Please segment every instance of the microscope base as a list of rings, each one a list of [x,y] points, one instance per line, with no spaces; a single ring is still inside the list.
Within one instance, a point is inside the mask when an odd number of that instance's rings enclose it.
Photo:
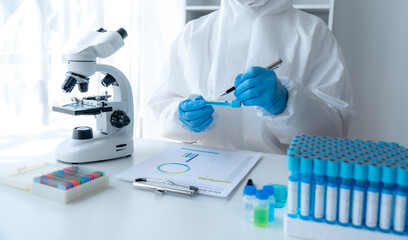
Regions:
[[[85,140],[67,139],[62,142],[57,146],[56,151],[56,156],[57,160],[64,162],[71,163],[83,163],[115,159],[125,157],[133,154],[134,150],[133,137],[130,133],[125,133],[123,134],[115,134],[109,135],[97,134],[94,138]]]

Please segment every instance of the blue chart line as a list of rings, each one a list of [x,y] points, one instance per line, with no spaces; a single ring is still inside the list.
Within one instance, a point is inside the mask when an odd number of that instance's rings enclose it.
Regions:
[[[190,170],[190,167],[187,165],[179,163],[166,163],[162,164],[161,163],[158,167],[157,165],[157,170],[159,170],[161,172],[171,174],[177,174],[184,173]],[[181,167],[181,168],[178,167],[182,166]]]
[[[199,155],[200,154],[196,154],[194,155],[185,162],[187,162],[191,161],[193,159]],[[187,154],[186,158],[188,156]]]
[[[201,150],[194,149],[184,148],[180,148],[182,149],[192,151],[199,152],[208,153],[215,154],[219,154],[217,152],[213,152]]]

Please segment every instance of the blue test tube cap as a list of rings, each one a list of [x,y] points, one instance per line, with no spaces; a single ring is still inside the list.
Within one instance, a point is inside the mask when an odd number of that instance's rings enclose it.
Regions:
[[[237,108],[241,107],[241,101],[236,100],[232,100],[231,103],[231,107],[233,108]]]
[[[396,183],[400,186],[407,187],[408,185],[408,166],[406,165],[402,166],[404,167],[399,167],[397,170],[397,174]]]
[[[382,172],[382,182],[385,184],[393,184],[395,183],[396,175],[396,169],[395,165],[391,164],[381,167],[383,168]]]
[[[270,185],[266,185],[264,186],[263,186],[262,190],[264,190],[268,195],[269,196],[274,195],[274,187]]]
[[[313,174],[318,175],[325,175],[326,173],[326,161],[321,155],[319,156],[314,156],[313,159]]]
[[[381,146],[387,145],[387,142],[381,141],[379,141],[375,143],[378,145]]]
[[[251,185],[246,185],[244,188],[244,195],[252,196],[255,195],[257,190],[255,186]]]
[[[381,161],[380,157],[377,156],[379,155],[372,155],[370,159],[371,159],[371,163],[375,164],[376,163],[380,163]]]
[[[288,155],[288,167],[289,171],[294,172],[299,172],[300,166],[300,156],[296,154],[291,154],[293,155]]]
[[[287,153],[288,157],[290,155],[295,155],[299,153],[300,151],[301,150],[297,147],[291,146],[287,149]]]
[[[382,169],[381,164],[377,163],[371,163],[368,167],[368,181],[373,182],[380,182],[381,178]]]
[[[301,156],[300,161],[300,173],[303,174],[311,174],[313,169],[312,170],[313,162],[313,158],[310,154],[306,154],[308,155]]]
[[[293,139],[293,141],[296,141],[294,142],[299,141],[301,140],[301,136],[297,135],[299,136],[294,136]]]
[[[339,174],[339,161],[335,159],[329,159],[327,162],[327,169],[326,173],[328,177],[337,177]]]
[[[399,146],[399,144],[395,142],[391,142],[388,144],[394,147]]]
[[[367,180],[368,165],[366,163],[362,162],[358,161],[360,162],[355,162],[354,167],[354,179],[358,181],[363,181]]]
[[[345,160],[340,163],[340,177],[344,179],[349,179],[353,178],[353,169],[354,165],[352,161],[349,160]]]
[[[267,193],[265,192],[267,191],[261,190],[257,190],[256,193],[256,198],[262,200],[267,200],[269,197]]]

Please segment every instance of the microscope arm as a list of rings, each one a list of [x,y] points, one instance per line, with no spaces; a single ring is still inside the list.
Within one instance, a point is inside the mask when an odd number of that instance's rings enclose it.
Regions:
[[[118,104],[117,108],[125,112],[130,119],[131,123],[122,130],[127,131],[133,134],[134,122],[134,118],[133,99],[131,86],[128,80],[124,74],[119,70],[115,67],[103,64],[96,64],[96,71],[99,72],[110,75],[116,80],[117,84],[112,84],[113,92],[113,100],[110,102],[113,104]],[[101,132],[105,132],[104,130],[108,128],[108,126],[102,125],[100,127]],[[100,122],[106,122],[104,121],[97,121]]]

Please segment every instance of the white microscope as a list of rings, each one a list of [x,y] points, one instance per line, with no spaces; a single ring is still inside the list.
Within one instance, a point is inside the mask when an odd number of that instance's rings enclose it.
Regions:
[[[59,144],[56,150],[56,158],[61,161],[72,163],[81,163],[113,159],[129,156],[134,152],[133,138],[134,120],[133,100],[131,88],[129,81],[121,71],[114,67],[96,63],[96,58],[105,58],[110,56],[118,50],[124,45],[124,40],[127,36],[127,32],[122,28],[116,31],[107,31],[102,28],[93,32],[89,32],[79,43],[77,48],[71,51],[68,55],[68,69],[65,80],[61,87],[64,92],[70,92],[77,84],[80,92],[87,92],[88,88],[89,77],[97,72],[102,72],[105,76],[100,83],[105,87],[112,86],[113,90],[113,100],[108,100],[111,96],[106,93],[105,95],[84,97],[83,99],[74,98],[72,103],[61,106],[53,106],[53,111],[59,112],[72,115],[94,115],[97,123],[95,132],[89,127],[83,126],[74,128],[72,138],[65,140]]]

